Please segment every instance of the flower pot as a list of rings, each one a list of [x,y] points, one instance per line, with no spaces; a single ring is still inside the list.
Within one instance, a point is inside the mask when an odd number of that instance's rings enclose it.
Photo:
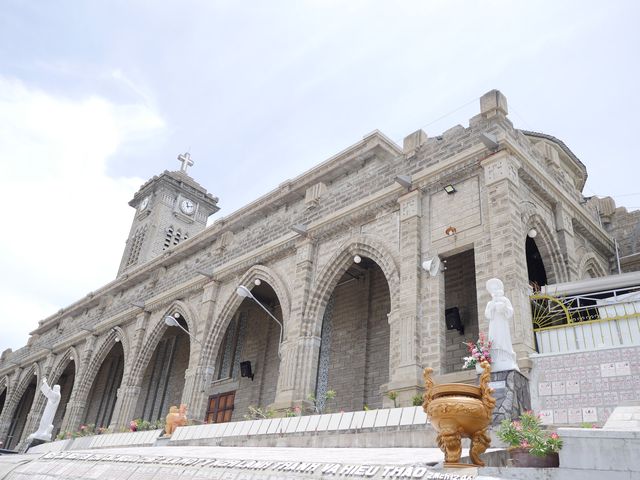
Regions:
[[[517,467],[540,468],[555,468],[559,467],[559,457],[558,453],[550,453],[542,457],[531,455],[528,449],[522,448],[509,449],[509,455],[513,462],[513,466]]]

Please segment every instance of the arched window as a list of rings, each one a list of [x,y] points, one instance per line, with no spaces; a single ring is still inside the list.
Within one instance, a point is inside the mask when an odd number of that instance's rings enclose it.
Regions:
[[[180,241],[188,239],[188,234],[186,233],[183,234],[180,229],[175,230],[173,226],[169,226],[166,231],[165,238],[163,246],[163,251],[173,246],[177,245]]]

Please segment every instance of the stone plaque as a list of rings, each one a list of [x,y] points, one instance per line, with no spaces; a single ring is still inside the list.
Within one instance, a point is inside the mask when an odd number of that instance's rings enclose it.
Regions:
[[[539,395],[542,396],[550,396],[552,393],[552,383],[550,382],[540,382],[539,385]]]
[[[600,365],[601,375],[603,377],[611,377],[616,376],[616,364],[612,362],[608,363],[603,363]]]
[[[504,381],[495,381],[489,383],[489,387],[495,390],[505,389],[506,387],[506,382]]]
[[[568,423],[568,413],[567,409],[556,409],[558,410],[554,410],[554,423],[559,424],[564,424]]]
[[[630,362],[628,361],[625,361],[621,362],[616,362],[615,365],[615,371],[617,376],[620,376],[631,375],[631,371]]]
[[[548,409],[550,410],[541,410],[539,414],[542,424],[553,424],[554,422],[553,410]]]
[[[598,422],[597,408],[593,407],[587,407],[582,409],[583,422]]]
[[[579,394],[580,392],[580,382],[577,380],[570,380],[566,382],[565,381],[566,393],[567,394]]]
[[[566,390],[565,389],[565,382],[561,381],[554,381],[556,382],[552,382],[552,391],[553,395],[564,395]]]
[[[582,409],[578,408],[572,408],[568,409],[568,423],[573,424],[578,424],[582,423]]]

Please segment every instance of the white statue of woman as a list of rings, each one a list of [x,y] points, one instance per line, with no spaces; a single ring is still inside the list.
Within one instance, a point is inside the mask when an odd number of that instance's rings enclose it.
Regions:
[[[53,425],[54,417],[61,398],[60,389],[60,385],[54,385],[53,388],[49,388],[46,377],[43,378],[40,390],[48,399],[37,431],[29,436],[27,440],[36,439],[50,442],[54,426]]]
[[[508,298],[504,294],[504,289],[502,281],[496,278],[487,281],[486,287],[493,299],[487,303],[485,311],[485,317],[489,322],[488,338],[491,343],[490,351],[492,372],[511,370],[519,370],[517,365],[516,358],[511,339],[509,324],[514,312],[512,305]]]

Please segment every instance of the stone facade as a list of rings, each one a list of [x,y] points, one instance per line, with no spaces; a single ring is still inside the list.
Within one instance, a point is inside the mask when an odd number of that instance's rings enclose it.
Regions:
[[[173,370],[159,393],[189,405],[190,416],[201,421],[215,403],[210,396],[235,392],[233,416],[240,419],[249,405],[282,409],[308,404],[309,395],[320,395],[328,388],[337,390],[336,407],[359,410],[363,405],[390,406],[388,391],[397,391],[399,405],[407,405],[422,389],[421,371],[430,365],[444,382],[474,376],[460,371],[461,343],[488,329],[483,312],[489,297],[483,286],[490,277],[501,277],[515,310],[511,332],[521,371],[526,375],[531,365],[527,355],[534,350],[525,239],[532,227],[548,283],[579,279],[586,260],[608,275],[615,258],[613,237],[582,203],[586,169],[562,142],[548,135],[515,129],[509,119],[506,97],[494,90],[481,97],[481,111],[465,127],[457,126],[432,139],[422,130],[407,136],[402,148],[377,131],[321,164],[206,228],[206,217],[217,210],[216,200],[183,172],[167,172],[145,184],[130,203],[137,209],[118,278],[41,322],[25,348],[3,354],[0,363],[0,395],[5,399],[0,418],[0,440],[5,439],[31,380],[47,376],[54,384],[71,361],[75,366],[74,381],[60,429],[73,430],[100,406],[91,392],[101,386],[99,371],[114,348],[122,348],[122,373],[112,380],[111,427],[122,428],[140,411],[138,404],[150,382],[160,381],[148,369],[168,328],[163,319],[168,315],[181,318],[192,339],[181,360],[165,364]],[[252,361],[254,380],[237,375],[223,380],[217,377],[226,331],[242,310],[247,314],[247,331],[240,349],[229,361]],[[163,248],[169,221],[186,221],[182,198],[197,203],[200,229]],[[282,345],[278,324],[251,302],[235,294],[239,284],[252,288],[284,326]],[[448,306],[459,306],[466,329],[465,335],[445,329],[444,312]],[[420,267],[423,260],[437,256],[451,260],[445,273],[431,275]],[[35,400],[23,427],[30,432],[45,404]],[[410,176],[409,187],[393,180],[398,176]],[[135,243],[139,260],[128,262]],[[146,224],[144,242],[135,233]],[[442,190],[449,184],[456,188],[451,195]],[[331,304],[330,332],[326,329]]]

